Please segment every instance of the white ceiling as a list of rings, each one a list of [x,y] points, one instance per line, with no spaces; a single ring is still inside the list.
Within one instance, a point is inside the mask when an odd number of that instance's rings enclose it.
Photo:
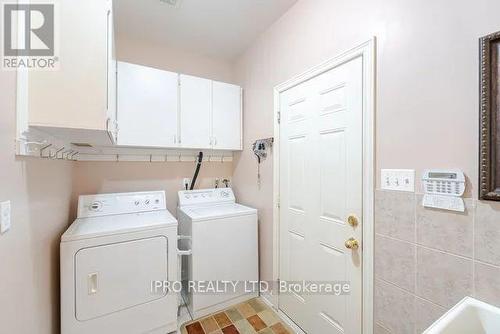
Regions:
[[[118,40],[127,39],[137,39],[145,42],[158,44],[166,47],[226,60],[233,60],[249,47],[251,43],[294,4],[298,0],[180,0],[179,9],[157,0],[119,0],[114,2],[116,32]]]

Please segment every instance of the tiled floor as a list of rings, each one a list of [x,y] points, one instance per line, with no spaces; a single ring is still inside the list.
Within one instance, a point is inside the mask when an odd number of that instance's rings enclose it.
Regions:
[[[263,302],[256,298],[201,319],[194,320],[182,325],[180,330],[181,334],[253,334],[257,333],[262,334],[290,334],[294,333],[289,327],[284,324],[276,314],[267,306]]]
[[[185,300],[184,296],[185,295],[181,294],[182,301],[181,305],[179,309],[178,320],[178,328],[177,332],[170,334],[181,334],[181,328],[183,324],[187,323],[192,321],[193,319],[191,315],[188,310]]]

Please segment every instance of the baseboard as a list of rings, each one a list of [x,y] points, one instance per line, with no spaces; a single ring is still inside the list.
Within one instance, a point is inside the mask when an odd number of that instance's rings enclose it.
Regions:
[[[272,294],[268,293],[261,293],[260,297],[263,302],[275,311],[282,321],[286,323],[296,334],[307,334],[290,319],[285,313],[280,310],[279,310],[278,306],[271,301],[275,300],[274,296]]]
[[[277,304],[276,306],[273,302],[274,299],[271,293],[267,292],[262,292],[261,291],[260,296],[264,301],[267,305],[273,309],[277,309]]]

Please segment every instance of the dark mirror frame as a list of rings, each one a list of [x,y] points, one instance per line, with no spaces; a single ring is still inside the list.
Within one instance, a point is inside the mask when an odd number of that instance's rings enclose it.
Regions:
[[[479,198],[483,200],[491,200],[500,201],[500,92],[500,32],[481,37],[480,42],[480,124],[479,177]]]

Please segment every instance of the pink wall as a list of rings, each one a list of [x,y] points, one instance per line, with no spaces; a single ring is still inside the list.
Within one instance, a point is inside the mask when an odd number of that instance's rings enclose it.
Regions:
[[[117,54],[119,60],[133,63],[157,68],[170,71],[197,76],[214,80],[233,83],[233,68],[231,63],[226,61],[212,58],[179,50],[166,48],[152,44],[117,36],[116,42]]]
[[[0,333],[59,333],[59,240],[69,221],[72,177],[72,164],[67,162],[19,158],[15,158],[15,95],[16,73],[0,71],[0,201],[10,200],[12,209],[12,229],[0,237]]]
[[[273,87],[317,64],[376,36],[378,40],[377,81],[376,152],[377,174],[381,168],[416,168],[418,179],[424,168],[461,168],[469,178],[468,196],[477,196],[478,96],[478,37],[499,30],[500,24],[497,14],[500,10],[500,2],[495,0],[461,1],[456,2],[441,0],[426,2],[415,0],[406,1],[390,0],[300,0],[239,58],[235,66],[235,80],[244,87],[244,151],[235,158],[234,182],[238,198],[244,203],[255,206],[260,210],[261,273],[264,278],[272,278],[272,159],[262,163],[262,189],[256,187],[256,161],[250,150],[251,142],[257,138],[273,136]]]

